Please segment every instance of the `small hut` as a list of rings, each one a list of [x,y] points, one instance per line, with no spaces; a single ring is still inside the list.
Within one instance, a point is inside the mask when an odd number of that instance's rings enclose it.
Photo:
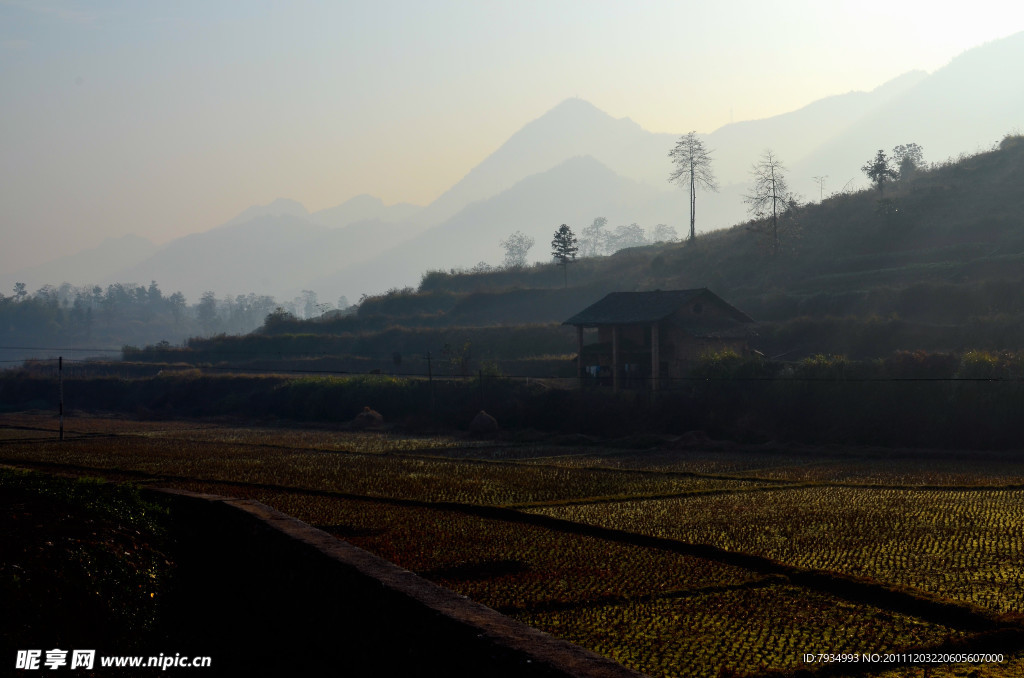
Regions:
[[[748,340],[753,335],[754,320],[705,288],[685,290],[612,293],[562,323],[577,327],[578,375],[582,384],[587,377],[610,381],[616,390],[623,385],[649,384],[653,390],[658,390],[662,379],[684,376],[703,354],[732,350],[742,355],[749,351]],[[596,328],[598,342],[584,346],[583,340],[584,328]]]

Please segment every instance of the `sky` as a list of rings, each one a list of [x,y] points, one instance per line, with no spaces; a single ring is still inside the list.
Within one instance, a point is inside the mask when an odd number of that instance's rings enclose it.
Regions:
[[[710,132],[730,122],[781,115],[828,95],[870,90],[909,70],[933,72],[967,49],[1024,30],[1024,4],[977,0],[950,13],[933,2],[804,0],[696,2],[688,0],[541,0],[396,0],[312,2],[189,0],[156,3],[131,1],[0,0],[0,266],[11,271],[92,247],[105,238],[134,233],[159,243],[217,226],[250,206],[288,196],[315,212],[367,192],[390,203],[429,204],[524,125],[569,97],[582,98],[615,117],[628,117],[652,132]]]

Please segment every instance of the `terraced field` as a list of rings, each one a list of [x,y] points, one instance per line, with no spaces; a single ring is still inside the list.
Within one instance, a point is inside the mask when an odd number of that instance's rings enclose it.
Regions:
[[[760,555],[797,567],[841,572],[932,592],[954,600],[976,604],[998,612],[1024,612],[1024,587],[1021,580],[1022,545],[1024,534],[1024,491],[986,489],[914,490],[818,486],[747,493],[550,508],[542,512],[560,518],[689,542],[711,544],[727,550]]]
[[[778,449],[724,449],[713,444],[639,451],[586,444],[514,443],[377,433],[72,417],[66,423],[66,441],[56,442],[53,417],[21,414],[0,416],[0,463],[60,473],[97,476],[258,499],[527,623],[587,647],[652,676],[745,675],[798,671],[891,675],[1011,675],[1024,664],[1024,559],[1024,458],[1011,453],[992,454]],[[901,656],[907,665],[805,663],[805,654]],[[999,652],[1003,663],[929,663],[913,652]]]

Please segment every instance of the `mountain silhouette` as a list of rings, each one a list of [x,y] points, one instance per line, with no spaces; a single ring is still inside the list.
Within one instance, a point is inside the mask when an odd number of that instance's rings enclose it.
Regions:
[[[579,231],[597,217],[607,217],[610,227],[636,222],[647,229],[664,222],[683,234],[688,216],[686,193],[666,181],[671,169],[668,153],[682,133],[652,133],[628,118],[616,119],[582,99],[567,99],[519,130],[430,205],[421,208],[405,204],[386,206],[378,198],[363,195],[314,214],[295,201],[284,199],[248,209],[218,228],[174,240],[156,251],[105,244],[91,251],[9,276],[32,284],[158,281],[165,290],[181,289],[193,301],[205,289],[219,294],[257,292],[288,298],[302,289],[316,289],[325,300],[344,293],[348,298],[417,283],[424,270],[500,263],[503,252],[497,243],[519,229],[537,240],[530,260],[546,259],[550,235],[562,222]],[[968,51],[934,73],[909,72],[869,92],[852,92],[822,99],[791,113],[728,125],[700,137],[710,149],[721,192],[697,196],[697,232],[731,226],[748,218],[743,196],[749,189],[749,168],[770,147],[787,166],[790,186],[806,199],[818,200],[817,176],[828,176],[822,194],[868,183],[859,168],[880,148],[888,150],[897,144],[919,143],[930,161],[987,147],[1023,124],[1024,98],[1024,32]]]

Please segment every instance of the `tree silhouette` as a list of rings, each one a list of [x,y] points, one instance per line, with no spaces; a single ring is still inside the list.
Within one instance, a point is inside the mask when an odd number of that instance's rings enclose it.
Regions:
[[[607,254],[608,234],[603,231],[607,225],[607,219],[603,217],[597,217],[590,226],[583,228],[579,242],[580,249],[579,254],[582,257],[592,257]]]
[[[607,252],[614,253],[626,248],[644,246],[648,243],[644,229],[636,223],[628,225],[621,225],[616,228],[613,233],[609,234],[607,241]]]
[[[665,224],[657,224],[654,228],[651,237],[651,241],[655,243],[663,242],[668,243],[678,241],[678,235],[674,227],[669,226]]]
[[[504,262],[504,267],[508,269],[522,269],[525,265],[528,251],[532,248],[535,243],[534,238],[526,235],[520,231],[516,231],[505,240],[500,242],[500,246],[506,250]]]
[[[880,197],[884,195],[884,185],[888,182],[896,180],[899,176],[897,171],[893,168],[890,160],[882,149],[878,149],[875,158],[867,163],[861,168],[867,175],[872,182],[879,190]]]
[[[757,218],[766,222],[766,229],[754,229],[767,231],[769,242],[769,250],[773,256],[780,252],[779,219],[796,207],[796,199],[788,188],[785,175],[785,168],[770,149],[764,152],[760,160],[753,165],[751,172],[754,181],[750,195],[745,196],[745,201],[750,205],[749,212]]]
[[[552,256],[558,261],[558,265],[563,266],[564,280],[564,285],[567,289],[567,268],[569,263],[574,260],[579,249],[577,239],[570,227],[563,223],[556,231],[553,239],[551,243],[552,249]]]
[[[922,147],[915,143],[897,145],[893,150],[892,160],[901,182],[912,177],[924,164]]]
[[[717,192],[718,186],[712,171],[710,152],[697,136],[694,130],[680,138],[675,147],[667,154],[676,168],[669,176],[669,181],[688,188],[690,200],[690,229],[688,239],[692,241],[695,237],[695,212],[696,190],[700,188]]]

